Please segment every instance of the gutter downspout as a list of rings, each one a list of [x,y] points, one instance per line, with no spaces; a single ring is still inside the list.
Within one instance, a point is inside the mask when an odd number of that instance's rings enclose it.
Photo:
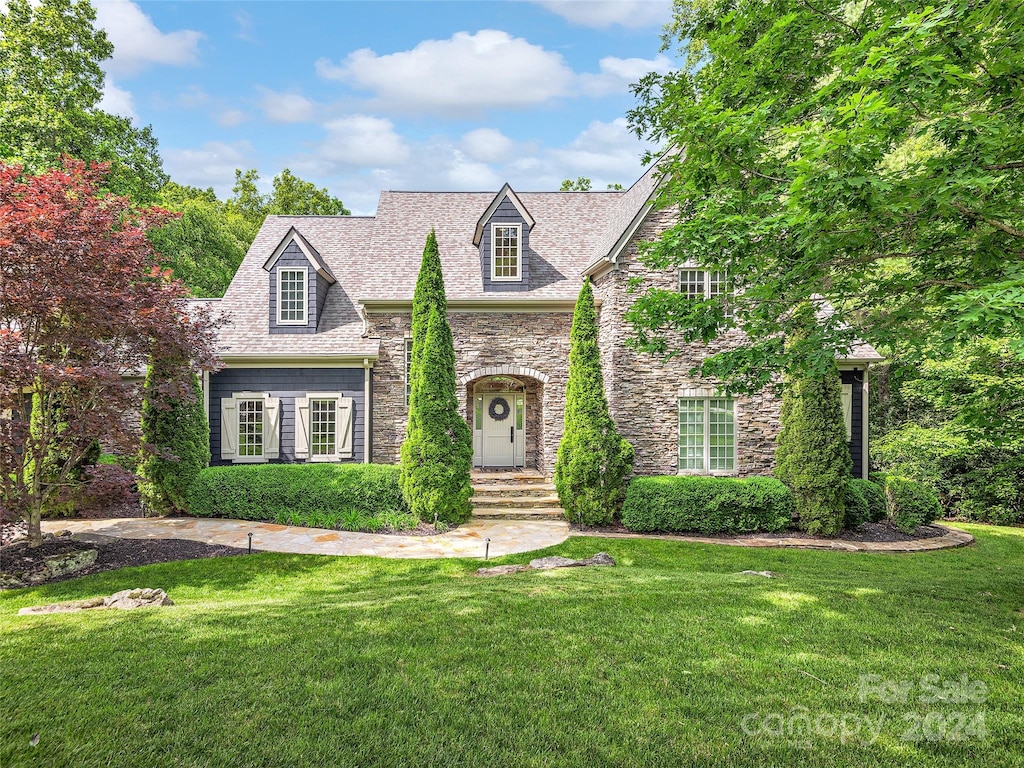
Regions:
[[[371,392],[371,366],[368,358],[364,358],[363,362],[364,370],[364,463],[371,463],[371,437],[372,415]]]
[[[869,378],[870,364],[866,362],[865,366],[862,387],[862,478],[867,481],[869,472]]]

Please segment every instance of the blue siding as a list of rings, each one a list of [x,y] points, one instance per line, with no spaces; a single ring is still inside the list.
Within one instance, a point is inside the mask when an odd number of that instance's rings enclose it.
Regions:
[[[327,284],[319,275],[294,240],[288,246],[271,269],[269,282],[270,300],[269,333],[274,334],[311,334],[316,332],[319,311],[322,307],[321,291],[317,280],[325,282],[322,293],[324,301],[326,297]],[[307,271],[307,322],[305,326],[287,325],[277,325],[277,280],[278,270],[282,267],[305,267]]]
[[[485,225],[480,245],[480,254],[484,292],[530,291],[530,267],[533,255],[529,243],[530,232],[526,222],[512,202],[506,197],[499,205]],[[491,281],[491,224],[521,224],[521,261],[522,281]]]
[[[852,384],[852,412],[851,416],[852,432],[852,438],[849,444],[851,456],[853,463],[851,475],[858,478],[862,477],[862,458],[867,447],[863,443],[863,384],[864,370],[845,370],[840,372],[842,384]]]
[[[362,462],[364,458],[365,421],[367,412],[364,393],[364,369],[358,368],[229,368],[210,375],[210,433],[211,463],[215,465],[232,463],[220,459],[221,400],[235,392],[248,391],[267,392],[281,400],[280,463],[295,462],[295,399],[309,392],[338,392],[353,399],[353,458],[344,461]]]

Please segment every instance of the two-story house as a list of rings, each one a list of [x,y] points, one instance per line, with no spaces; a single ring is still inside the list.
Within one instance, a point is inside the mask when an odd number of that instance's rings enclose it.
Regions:
[[[687,373],[696,359],[730,342],[729,333],[713,346],[693,344],[669,362],[629,349],[623,315],[633,300],[627,289],[630,278],[641,275],[661,286],[700,295],[714,295],[727,285],[719,276],[696,267],[648,274],[637,258],[637,243],[656,238],[671,214],[651,207],[656,181],[652,168],[627,191],[517,193],[507,185],[496,193],[382,192],[376,216],[269,216],[216,309],[226,322],[218,338],[225,369],[207,376],[204,386],[214,463],[341,461],[392,463],[398,460],[408,409],[412,296],[427,232],[436,229],[456,350],[459,403],[474,433],[474,466],[492,468],[527,467],[551,476],[562,429],[572,312],[583,278],[592,280],[599,313],[602,364],[610,409],[623,435],[635,445],[637,473],[767,474],[771,472],[781,404],[773,394],[728,398]],[[845,414],[855,476],[867,475],[867,368],[879,356],[865,344],[841,362]]]

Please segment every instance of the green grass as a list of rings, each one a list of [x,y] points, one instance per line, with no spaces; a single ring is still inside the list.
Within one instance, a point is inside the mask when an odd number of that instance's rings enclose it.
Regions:
[[[621,567],[532,572],[491,579],[473,577],[478,561],[414,561],[265,554],[107,572],[72,582],[0,595],[0,766],[519,766],[523,765],[904,766],[1020,765],[1024,724],[1024,529],[966,526],[979,540],[972,548],[907,556],[751,549],[657,541],[576,538],[548,552],[581,557],[603,549],[617,557]],[[21,606],[107,593],[133,586],[165,587],[177,605],[161,610],[16,617]],[[745,715],[803,713],[813,718],[885,718],[878,739],[812,733],[806,742],[743,728]],[[901,738],[914,720],[930,711],[984,718],[984,738],[911,742]],[[932,674],[946,681],[981,681],[988,688],[983,703],[921,703],[921,677]],[[914,685],[906,704],[859,699],[858,678],[869,675]],[[744,568],[781,572],[778,580],[736,575]],[[495,562],[527,562],[527,554]]]

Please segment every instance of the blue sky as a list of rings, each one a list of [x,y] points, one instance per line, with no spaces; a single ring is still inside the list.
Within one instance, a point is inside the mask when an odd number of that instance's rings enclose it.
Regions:
[[[614,181],[629,186],[641,173],[640,157],[646,146],[629,133],[624,116],[634,102],[628,86],[647,71],[668,71],[678,63],[660,51],[660,27],[669,17],[669,0],[599,0],[419,2],[148,2],[142,0],[95,0],[100,25],[116,47],[108,63],[104,107],[154,127],[167,170],[176,181],[230,192],[234,168],[258,167],[264,186],[284,166],[328,189],[357,213],[373,213],[380,189],[497,190],[505,180],[520,190],[556,189],[562,178],[591,177],[597,190]]]

